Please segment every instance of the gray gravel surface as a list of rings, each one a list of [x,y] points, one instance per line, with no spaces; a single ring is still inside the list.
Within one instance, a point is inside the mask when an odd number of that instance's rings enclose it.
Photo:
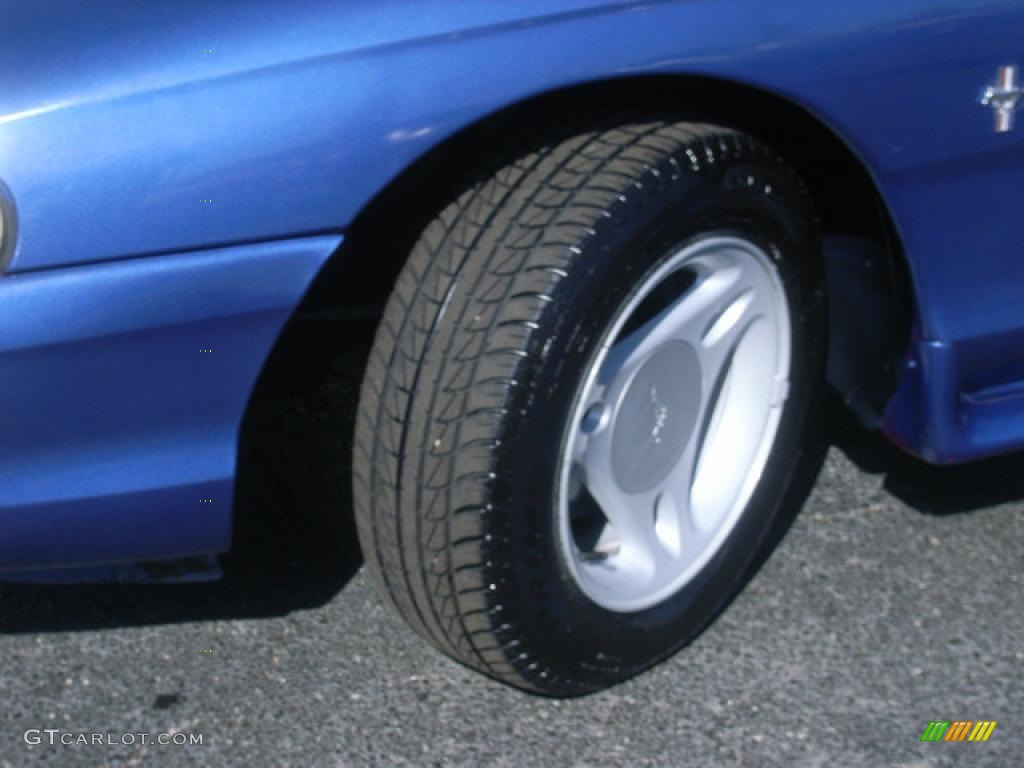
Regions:
[[[1011,457],[964,468],[935,470],[910,461],[874,437],[837,425],[834,445],[804,509],[774,554],[723,616],[691,648],[634,681],[577,701],[546,700],[505,688],[451,662],[409,632],[378,599],[361,566],[348,513],[347,452],[343,442],[320,437],[329,423],[349,428],[355,388],[344,372],[324,388],[261,406],[246,427],[236,544],[220,583],[170,586],[0,586],[0,765],[287,765],[878,766],[1019,766],[1024,742],[1024,596],[1024,457]],[[27,746],[22,735],[30,728],[106,734],[179,732],[203,735],[203,746]],[[994,719],[999,723],[988,744],[922,744],[919,736],[932,719]]]

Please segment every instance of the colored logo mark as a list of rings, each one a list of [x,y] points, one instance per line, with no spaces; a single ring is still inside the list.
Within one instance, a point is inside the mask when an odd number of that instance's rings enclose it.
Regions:
[[[981,742],[988,741],[998,721],[931,721],[925,730],[921,738],[921,742],[954,741],[960,741]]]

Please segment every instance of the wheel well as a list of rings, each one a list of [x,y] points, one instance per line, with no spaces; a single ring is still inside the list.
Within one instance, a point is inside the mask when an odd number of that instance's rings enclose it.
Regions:
[[[495,147],[516,147],[525,123],[568,115],[645,110],[671,111],[686,119],[727,125],[759,137],[795,167],[808,186],[827,237],[843,236],[871,243],[873,248],[859,250],[867,299],[879,305],[888,325],[867,343],[882,346],[856,365],[859,381],[877,381],[887,371],[893,377],[910,332],[913,298],[902,248],[887,208],[871,176],[850,148],[828,127],[803,108],[779,96],[733,82],[691,76],[658,76],[591,83],[537,96],[492,114],[441,143],[380,191],[347,227],[345,243],[327,264],[274,349],[256,393],[260,394],[270,381],[278,384],[306,373],[322,372],[324,364],[310,362],[309,322],[339,324],[363,320],[363,327],[372,327],[418,235],[430,220],[475,179],[482,153],[493,154]],[[833,312],[833,321],[843,322],[847,314]],[[888,392],[875,393],[868,399],[885,400]]]

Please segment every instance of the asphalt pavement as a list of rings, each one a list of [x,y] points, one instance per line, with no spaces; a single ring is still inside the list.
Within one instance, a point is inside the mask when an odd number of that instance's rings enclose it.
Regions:
[[[582,699],[561,702],[526,695],[470,672],[425,645],[380,602],[362,568],[349,512],[346,441],[328,438],[327,424],[350,430],[355,387],[344,371],[328,387],[266,403],[247,424],[236,544],[219,583],[165,586],[0,586],[0,766],[55,765],[362,766],[839,766],[1020,766],[1024,735],[1024,457],[1015,456],[955,469],[932,469],[907,458],[876,437],[837,423],[832,448],[802,512],[771,558],[721,618],[687,650],[634,681]],[[988,743],[922,743],[921,735],[931,720],[997,720]],[[202,745],[141,743],[141,734],[181,739],[202,735]],[[112,744],[79,743],[95,734]]]

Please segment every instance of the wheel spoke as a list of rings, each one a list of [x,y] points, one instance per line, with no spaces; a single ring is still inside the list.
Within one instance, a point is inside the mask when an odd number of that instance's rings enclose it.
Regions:
[[[767,281],[765,277],[753,271],[756,266],[741,270],[727,292],[723,292],[713,312],[709,313],[705,323],[689,340],[699,347],[702,366],[705,376],[706,391],[712,392],[721,384],[721,380],[738,345],[752,324],[772,311],[771,285],[764,285]]]
[[[699,533],[693,524],[691,513],[691,489],[698,451],[697,439],[693,439],[687,447],[675,468],[667,478],[659,494],[656,518],[656,526],[659,537],[663,544],[678,561],[686,560],[686,554],[691,551]]]
[[[691,289],[627,336],[617,341],[609,351],[599,380],[608,383],[631,372],[658,347],[674,339],[688,339],[697,335],[696,328],[704,328],[715,315],[723,300],[732,292],[742,273],[738,268],[724,268],[706,275],[702,275]]]
[[[729,468],[735,463],[745,466],[754,461],[759,442],[753,438],[763,432],[765,415],[784,401],[788,393],[788,377],[777,373],[776,344],[767,322],[773,309],[770,284],[765,284],[763,276],[755,273],[747,276],[740,284],[741,293],[726,306],[701,339],[701,355],[709,388],[700,419],[700,451],[696,457],[691,497],[691,517],[696,528],[711,533],[723,522],[742,488],[728,476]],[[733,362],[741,347],[745,348],[743,369],[737,376],[733,370]]]
[[[610,438],[604,433],[598,433],[589,440],[583,456],[584,477],[583,483],[600,508],[614,532],[616,539],[624,551],[635,564],[654,569],[659,558],[657,539],[654,529],[654,517],[653,506],[655,495],[651,493],[631,494],[621,489],[615,481],[611,465]]]

